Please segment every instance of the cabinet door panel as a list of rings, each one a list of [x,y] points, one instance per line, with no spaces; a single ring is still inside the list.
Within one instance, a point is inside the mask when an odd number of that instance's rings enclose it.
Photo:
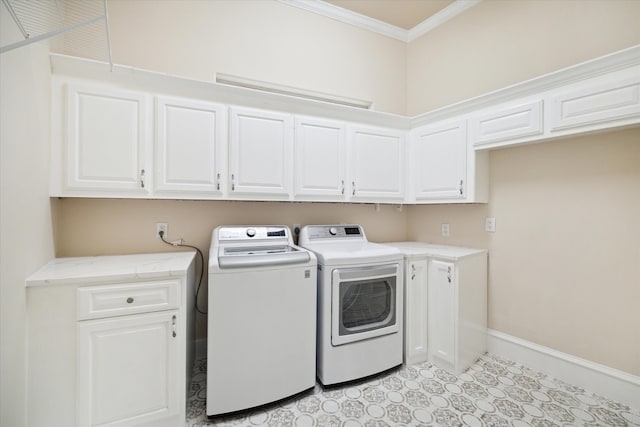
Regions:
[[[231,113],[231,141],[230,154],[231,192],[238,194],[251,194],[281,196],[289,196],[291,192],[292,170],[292,150],[293,136],[292,117],[288,115],[264,111],[236,108],[232,108]]]
[[[191,191],[221,194],[221,182],[223,175],[226,118],[226,110],[224,106],[210,103],[168,98],[158,98],[156,115],[157,131],[157,191]]]
[[[352,200],[376,200],[380,199],[403,200],[404,196],[404,159],[405,135],[400,131],[384,129],[353,127],[350,132],[351,158],[350,179]]]
[[[147,422],[177,413],[178,393],[182,391],[178,384],[177,374],[183,369],[176,369],[178,341],[173,334],[177,315],[175,310],[166,312],[81,322],[78,324],[77,371],[78,426],[90,426],[106,424],[116,426]]]
[[[411,364],[421,362],[427,360],[428,315],[427,259],[421,260],[413,260],[408,263],[407,277],[406,302],[405,307],[406,319],[405,323],[406,327],[406,345],[405,349],[406,363]]]
[[[428,323],[429,337],[429,356],[436,364],[440,363],[451,369],[455,366],[455,350],[457,308],[456,299],[454,269],[453,263],[430,259],[428,267],[428,307],[429,319]]]
[[[147,144],[147,99],[143,94],[90,87],[68,85],[67,93],[67,189],[125,190],[135,193],[147,193],[149,170],[145,170]]]
[[[295,196],[315,196],[340,200],[344,199],[345,189],[345,128],[343,123],[309,118],[298,118],[296,122],[295,145]]]
[[[540,100],[512,107],[496,109],[480,115],[474,116],[470,119],[470,139],[475,147],[507,140],[543,134],[542,105],[542,101]]]
[[[466,122],[462,121],[433,127],[427,127],[415,130],[412,139],[413,151],[412,158],[415,183],[415,194],[416,200],[436,199],[461,199],[465,197],[467,158],[467,145]]]
[[[600,81],[577,85],[572,89],[557,94],[552,97],[551,126],[551,131],[557,131],[585,125],[591,125],[614,120],[631,118],[640,115],[640,77],[636,74],[628,77],[613,79],[609,81]]]

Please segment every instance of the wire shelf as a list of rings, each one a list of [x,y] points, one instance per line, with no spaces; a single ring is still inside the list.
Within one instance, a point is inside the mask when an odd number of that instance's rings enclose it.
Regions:
[[[66,54],[105,61],[112,65],[109,35],[109,26],[106,0],[1,0],[16,23],[24,39],[20,41],[0,47],[0,54],[32,43],[59,36],[55,41]]]

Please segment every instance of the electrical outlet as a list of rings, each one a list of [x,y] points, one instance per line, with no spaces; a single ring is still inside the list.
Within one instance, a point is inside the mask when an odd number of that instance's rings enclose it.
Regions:
[[[496,218],[494,217],[488,217],[486,218],[485,219],[485,231],[488,232],[496,232]]]
[[[441,224],[441,235],[444,237],[449,237],[450,233],[450,226],[448,223],[445,223]]]
[[[168,238],[168,223],[157,223],[156,226],[156,237],[160,239],[160,233],[162,230],[163,234],[163,237],[166,241]]]

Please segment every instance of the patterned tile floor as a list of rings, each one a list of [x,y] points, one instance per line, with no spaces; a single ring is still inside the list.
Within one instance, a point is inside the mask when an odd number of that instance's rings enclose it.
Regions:
[[[323,388],[319,385],[302,395],[231,417],[222,417],[209,421],[206,416],[206,358],[198,359],[195,364],[187,415],[189,427],[214,426],[245,426],[264,425],[277,427],[284,426],[372,426],[478,426],[513,427],[528,426],[539,427],[562,426],[640,426],[640,411],[586,391],[492,354],[485,354],[466,372],[457,377],[428,363],[402,367],[383,374],[339,387]]]

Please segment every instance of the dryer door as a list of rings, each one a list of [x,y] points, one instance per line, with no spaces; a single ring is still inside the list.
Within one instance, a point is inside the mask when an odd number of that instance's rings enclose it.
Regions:
[[[332,344],[335,346],[379,336],[399,332],[399,327],[398,323],[402,318],[399,307],[402,298],[398,294],[400,268],[398,264],[386,264],[378,266],[334,269],[332,273]]]

